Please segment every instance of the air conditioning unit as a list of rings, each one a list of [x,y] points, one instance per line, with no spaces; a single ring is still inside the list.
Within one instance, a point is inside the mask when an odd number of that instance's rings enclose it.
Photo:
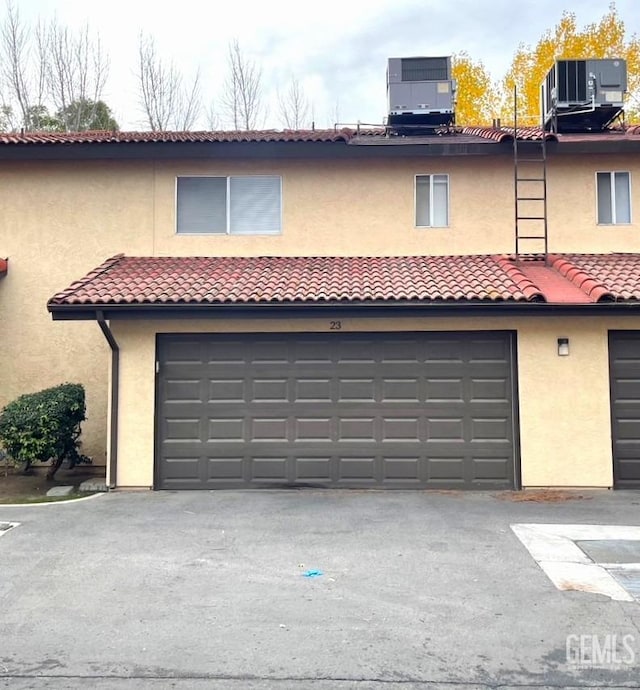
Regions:
[[[388,116],[388,126],[397,133],[406,134],[428,134],[440,127],[447,127],[455,122],[455,94],[456,86],[451,74],[451,57],[446,57],[423,57],[389,58],[387,74]]]
[[[573,60],[557,60],[546,76],[541,86],[541,107],[543,124],[546,129],[561,132],[578,132],[601,131],[623,112],[624,104],[624,96],[627,90],[627,74],[626,61],[622,59],[575,59]]]

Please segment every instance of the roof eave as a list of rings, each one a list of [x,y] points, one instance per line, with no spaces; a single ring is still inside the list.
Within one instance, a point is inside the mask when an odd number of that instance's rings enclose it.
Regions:
[[[256,316],[274,318],[279,318],[286,314],[348,313],[362,312],[369,316],[379,315],[389,317],[392,310],[395,317],[399,314],[436,313],[442,316],[453,315],[505,312],[511,314],[539,315],[554,312],[584,314],[621,313],[640,313],[640,301],[631,301],[588,303],[556,303],[501,300],[456,301],[452,300],[433,301],[406,300],[345,301],[256,303],[230,303],[208,304],[195,303],[169,304],[59,304],[49,303],[47,307],[54,320],[95,320],[97,311],[103,312],[106,319],[158,319],[207,318],[213,316],[227,317],[231,315],[241,317]]]
[[[487,141],[458,143],[440,138],[438,142],[380,146],[356,146],[344,141],[273,141],[189,142],[100,142],[78,143],[20,143],[0,145],[0,160],[30,160],[125,159],[226,158],[348,158],[439,156],[512,155],[511,143]]]

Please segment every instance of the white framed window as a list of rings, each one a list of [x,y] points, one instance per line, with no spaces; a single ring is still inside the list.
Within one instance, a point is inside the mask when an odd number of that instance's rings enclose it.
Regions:
[[[631,188],[630,172],[596,172],[597,201],[597,222],[604,225],[627,224],[631,223]]]
[[[282,223],[282,182],[280,176],[258,175],[254,176],[183,176],[177,177],[176,188],[176,233],[181,234],[202,234],[265,235],[280,234]]]
[[[415,176],[415,227],[447,227],[449,223],[449,174],[421,174]]]

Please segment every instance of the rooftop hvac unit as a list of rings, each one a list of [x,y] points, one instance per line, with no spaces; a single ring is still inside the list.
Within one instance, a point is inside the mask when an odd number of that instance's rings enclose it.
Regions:
[[[541,104],[544,128],[560,132],[578,132],[601,131],[623,112],[623,100],[627,87],[627,73],[625,59],[584,59],[580,60],[558,60],[547,74],[541,86]]]
[[[455,82],[451,77],[451,57],[411,57],[409,58],[389,58],[387,76],[388,110],[388,126],[396,134],[428,134],[440,127],[445,127],[454,124]]]

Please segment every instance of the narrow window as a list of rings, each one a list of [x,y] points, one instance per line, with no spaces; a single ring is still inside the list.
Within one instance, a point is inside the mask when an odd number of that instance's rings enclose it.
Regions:
[[[231,177],[177,177],[177,234],[279,234],[281,230],[281,178],[277,176],[235,176]]]
[[[630,172],[597,172],[597,210],[598,224],[629,224],[631,219]]]
[[[445,174],[436,174],[432,175],[416,175],[415,208],[416,214],[415,221],[416,227],[447,227],[449,223],[449,176]]]

